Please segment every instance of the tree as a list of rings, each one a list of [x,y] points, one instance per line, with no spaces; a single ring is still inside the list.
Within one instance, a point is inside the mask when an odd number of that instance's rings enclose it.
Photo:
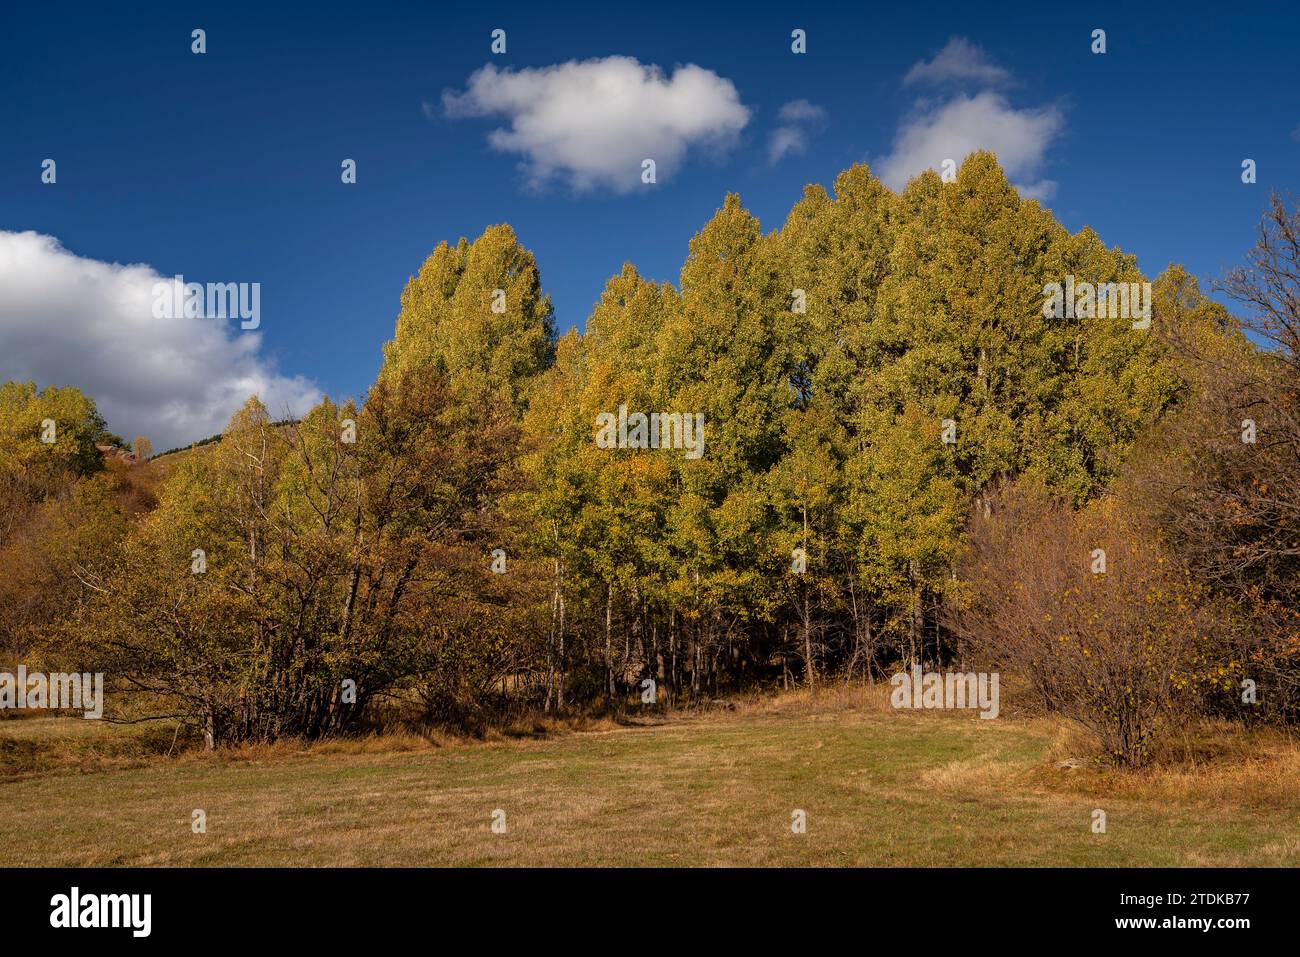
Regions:
[[[670,550],[677,569],[667,588],[688,631],[693,693],[701,694],[706,677],[716,677],[716,660],[732,632],[771,620],[780,596],[779,571],[785,564],[776,546],[767,475],[785,452],[781,415],[793,402],[788,341],[779,327],[789,305],[788,291],[780,288],[776,241],[762,236],[758,221],[743,209],[734,193],[691,241],[681,276],[681,309],[671,318],[659,336],[662,380],[676,384],[667,398],[671,409],[705,416],[705,452],[700,458],[678,462],[678,496],[665,515]]]
[[[979,510],[972,517],[970,548],[956,569],[963,596],[948,605],[948,622],[962,640],[965,651],[982,667],[1011,671],[1028,682],[1042,708],[1075,721],[1092,733],[1110,761],[1133,768],[1147,762],[1160,738],[1199,710],[1199,698],[1216,683],[1233,684],[1215,665],[1234,643],[1232,615],[1208,602],[1205,590],[1169,555],[1139,517],[1131,517],[1117,500],[1101,500],[1078,512],[1031,483],[994,493],[988,518]]]
[[[77,479],[102,469],[102,457],[95,445],[106,437],[105,425],[92,400],[74,388],[48,387],[40,391],[33,382],[21,383],[10,381],[0,385],[0,544],[7,540],[27,513],[29,507],[51,495],[62,493]]]
[[[888,270],[875,297],[874,316],[860,334],[855,451],[847,466],[848,493],[859,537],[859,576],[880,606],[885,629],[908,656],[924,645],[931,631],[936,655],[945,650],[933,616],[950,579],[948,562],[960,541],[961,518],[995,481],[1035,474],[1079,505],[1098,493],[1115,474],[1139,432],[1159,415],[1175,393],[1177,377],[1166,367],[1159,343],[1124,319],[1048,318],[1043,309],[1045,285],[1074,273],[1096,284],[1140,279],[1130,258],[1101,246],[1087,230],[1072,238],[1034,201],[1022,200],[988,152],[968,156],[954,183],[944,183],[931,171],[916,178],[900,196],[892,216],[894,239]]]
[[[392,381],[410,370],[424,369],[436,377],[446,376],[453,390],[468,395],[488,391],[499,392],[520,411],[525,406],[529,382],[552,362],[554,353],[553,313],[549,298],[543,294],[534,255],[522,246],[508,224],[489,228],[471,244],[462,238],[454,249],[445,243],[439,245],[404,291],[394,339],[386,345],[381,379]]]
[[[0,577],[0,655],[12,662],[31,662],[34,656],[58,657],[63,624],[94,598],[94,582],[116,563],[118,546],[127,531],[128,518],[119,484],[111,474],[99,473],[77,480],[64,495],[51,496],[29,510],[25,520],[0,548],[0,566],[6,573]]]
[[[1244,267],[1230,272],[1222,288],[1248,309],[1240,320],[1200,293],[1194,278],[1174,267],[1157,284],[1157,302],[1171,348],[1187,382],[1178,406],[1150,435],[1130,464],[1128,484],[1196,577],[1250,621],[1249,675],[1260,687],[1261,712],[1290,721],[1300,710],[1300,528],[1300,498],[1294,478],[1300,468],[1300,366],[1295,353],[1300,344],[1300,249],[1296,241],[1300,211],[1289,212],[1276,196],[1260,223],[1259,238]]]
[[[809,565],[803,574],[786,576],[800,634],[799,651],[811,676],[818,645],[835,637],[832,615],[843,609],[849,618],[849,647],[842,653],[849,671],[871,671],[876,653],[872,606],[863,600],[859,576],[857,531],[851,523],[845,466],[865,440],[860,412],[873,359],[867,346],[877,314],[877,294],[887,273],[897,224],[895,196],[862,164],[839,175],[833,200],[819,187],[808,187],[778,235],[783,285],[791,295],[782,326],[791,356],[791,387],[794,397],[782,424],[788,452],[774,473],[785,556],[802,547]]]

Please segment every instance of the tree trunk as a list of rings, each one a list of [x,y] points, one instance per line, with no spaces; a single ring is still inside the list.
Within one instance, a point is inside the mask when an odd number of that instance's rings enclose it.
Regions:
[[[217,743],[217,735],[214,709],[210,697],[205,698],[204,717],[204,736],[205,750],[210,751],[214,751]]]
[[[802,625],[807,684],[810,689],[815,686],[815,666],[812,643],[811,630],[811,615],[806,577],[801,576],[800,589],[802,593]],[[802,508],[803,528],[803,546],[806,557],[808,543],[808,524],[807,509],[805,504]]]
[[[612,585],[607,585],[607,599],[605,613],[605,665],[607,678],[606,687],[606,703],[612,702],[614,695],[614,674],[612,652]]]

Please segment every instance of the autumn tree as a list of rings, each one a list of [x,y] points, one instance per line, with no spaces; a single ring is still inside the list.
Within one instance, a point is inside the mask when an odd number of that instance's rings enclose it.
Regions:
[[[47,387],[39,390],[33,382],[22,383],[10,381],[0,385],[0,542],[4,542],[25,516],[27,507],[67,489],[76,479],[102,469],[102,456],[95,446],[106,439],[105,424],[93,401],[74,387]]]
[[[385,346],[381,379],[392,380],[411,370],[424,370],[432,376],[446,376],[453,391],[475,396],[484,391],[497,392],[521,411],[526,399],[527,384],[551,362],[554,352],[554,332],[551,303],[542,291],[534,255],[521,245],[508,224],[489,227],[473,244],[462,238],[455,247],[441,242],[403,292],[394,340]]]
[[[1260,225],[1259,238],[1244,267],[1231,272],[1222,287],[1246,310],[1240,319],[1201,293],[1194,278],[1174,267],[1157,283],[1157,301],[1170,347],[1180,362],[1187,384],[1177,409],[1152,431],[1129,467],[1132,495],[1142,497],[1154,521],[1166,529],[1175,550],[1216,594],[1234,603],[1252,621],[1249,677],[1260,687],[1261,712],[1289,720],[1300,710],[1300,621],[1295,610],[1300,593],[1300,500],[1294,477],[1300,469],[1300,366],[1295,353],[1300,344],[1300,250],[1296,240],[1300,212],[1291,211],[1275,196]]]
[[[704,452],[700,458],[680,460],[678,493],[664,516],[675,573],[667,586],[688,640],[692,693],[701,694],[705,680],[715,677],[730,639],[771,619],[780,598],[780,571],[786,564],[778,549],[767,475],[784,454],[783,413],[792,403],[789,347],[780,325],[788,313],[789,297],[780,280],[775,239],[763,236],[758,221],[741,206],[739,197],[732,194],[692,241],[681,274],[681,306],[661,333],[661,377],[673,385],[667,398],[671,410],[704,415]]]
[[[1231,648],[1237,646],[1233,615],[1212,603],[1206,590],[1165,548],[1149,525],[1114,499],[1099,500],[1079,512],[1031,482],[992,493],[989,515],[978,509],[972,517],[969,549],[956,566],[961,592],[945,606],[949,624],[962,641],[964,652],[982,668],[1007,670],[1029,684],[1040,707],[1070,719],[1090,731],[1108,760],[1125,767],[1146,764],[1161,739],[1199,711],[1199,700],[1219,686],[1233,685]]]

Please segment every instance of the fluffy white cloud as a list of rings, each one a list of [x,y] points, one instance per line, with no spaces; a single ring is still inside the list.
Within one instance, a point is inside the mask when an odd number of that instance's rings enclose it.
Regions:
[[[989,87],[1007,82],[1010,78],[1008,71],[996,65],[982,49],[963,37],[952,37],[941,51],[928,61],[919,61],[910,68],[903,81],[905,86],[920,84],[940,84],[951,81],[972,81]]]
[[[522,154],[531,185],[540,186],[555,177],[565,177],[576,191],[604,186],[623,193],[641,186],[642,160],[654,159],[659,182],[679,168],[689,147],[725,148],[749,122],[750,110],[741,103],[733,82],[695,65],[678,66],[669,77],[660,68],[621,55],[538,68],[499,70],[491,64],[470,75],[464,92],[445,91],[442,99],[448,116],[504,116],[510,125],[490,132],[489,143],[497,150]]]
[[[885,184],[897,190],[905,186],[908,180],[927,168],[941,169],[944,160],[951,158],[960,164],[969,153],[982,149],[994,152],[1004,170],[1025,195],[1043,199],[1051,196],[1055,184],[1048,180],[1034,180],[1042,166],[1046,150],[1062,130],[1065,120],[1057,107],[1015,110],[1001,94],[987,91],[973,96],[960,95],[940,104],[921,104],[916,112],[902,124],[894,140],[892,151],[872,164]]]
[[[825,126],[826,110],[804,99],[786,102],[778,111],[778,118],[782,123],[772,131],[769,137],[768,150],[769,162],[776,163],[787,155],[802,153],[807,149],[808,140]]]
[[[46,234],[0,231],[0,379],[34,380],[38,386],[72,385],[94,398],[110,429],[130,440],[135,434],[146,434],[159,451],[220,432],[236,409],[252,394],[258,394],[274,418],[302,413],[319,399],[320,391],[306,378],[279,376],[267,359],[259,355],[260,334],[241,330],[238,320],[154,318],[154,283],[170,281],[146,265],[122,265],[76,256]]]
[[[1001,93],[986,90],[975,95],[957,94],[942,100],[920,100],[898,129],[891,152],[873,162],[877,175],[896,191],[925,169],[941,170],[945,160],[951,159],[959,164],[972,152],[985,149],[995,153],[1003,169],[1024,196],[1045,201],[1055,194],[1056,182],[1037,178],[1048,149],[1064,127],[1063,113],[1056,107],[1015,109]],[[993,62],[981,48],[962,37],[953,37],[933,59],[916,62],[904,77],[904,86],[957,84],[972,87],[994,87],[1012,84],[1011,73]]]

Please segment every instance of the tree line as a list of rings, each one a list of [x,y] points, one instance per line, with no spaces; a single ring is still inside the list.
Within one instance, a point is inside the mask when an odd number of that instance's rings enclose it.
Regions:
[[[507,224],[435,249],[406,286],[379,376],[362,403],[323,402],[296,423],[278,422],[252,397],[217,442],[131,470],[89,453],[104,424],[81,393],[9,383],[0,394],[0,472],[5,508],[3,606],[6,654],[69,657],[104,670],[123,701],[195,724],[210,744],[351,732],[393,708],[416,709],[424,719],[474,729],[519,711],[621,708],[652,680],[659,705],[689,705],[741,688],[879,678],[904,665],[1001,668],[1022,678],[1032,702],[1084,722],[1117,762],[1142,763],[1160,729],[1188,714],[1291,721],[1296,709],[1297,456],[1300,355],[1297,218],[1275,199],[1246,265],[1222,284],[1247,313],[1236,318],[1175,265],[1150,282],[1150,322],[1045,307],[1046,290],[1072,276],[1096,286],[1146,284],[1133,259],[1085,228],[1073,235],[1010,184],[991,154],[973,153],[952,183],[926,172],[895,195],[863,165],[840,173],[832,192],[810,185],[779,229],[766,232],[733,194],[690,241],[678,283],[651,282],[629,264],[607,282],[583,329],[559,336],[535,260]],[[703,417],[703,455],[597,441],[597,431],[621,411]],[[54,445],[38,443],[35,424],[52,415],[61,425]],[[1236,701],[1247,680],[1259,689],[1250,708]]]

